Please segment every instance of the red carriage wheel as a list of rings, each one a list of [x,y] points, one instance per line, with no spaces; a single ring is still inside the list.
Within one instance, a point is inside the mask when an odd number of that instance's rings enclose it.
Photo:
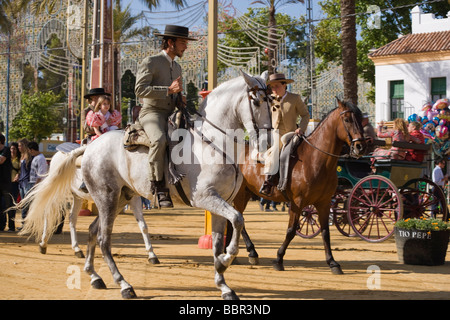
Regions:
[[[299,225],[296,231],[297,235],[303,238],[313,238],[320,233],[320,226],[318,222],[318,214],[316,209],[313,205],[309,205],[303,209],[299,221]]]
[[[356,236],[355,232],[349,223],[347,214],[348,210],[347,206],[348,204],[348,196],[349,190],[343,190],[338,188],[335,193],[333,197],[331,202],[331,206],[330,210],[333,215],[333,222],[336,227],[341,234],[347,237],[352,237]]]
[[[403,218],[423,218],[427,219],[431,217],[447,221],[448,219],[448,209],[444,192],[431,180],[423,178],[408,180],[399,190],[403,198],[404,208]]]
[[[380,242],[385,240],[393,234],[395,222],[402,217],[403,211],[403,205],[400,194],[391,180],[379,175],[370,175],[360,180],[351,191],[348,202],[348,219],[350,224],[357,235],[369,242]]]

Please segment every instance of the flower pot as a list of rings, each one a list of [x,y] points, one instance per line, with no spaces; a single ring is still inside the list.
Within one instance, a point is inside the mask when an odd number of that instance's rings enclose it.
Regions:
[[[440,231],[429,231],[431,232],[413,229],[404,229],[395,227],[395,238],[398,256],[400,262],[406,264],[435,266],[444,264],[449,240],[450,230]]]

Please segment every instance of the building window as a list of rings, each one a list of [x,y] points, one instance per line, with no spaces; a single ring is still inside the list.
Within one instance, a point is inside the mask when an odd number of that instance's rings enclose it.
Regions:
[[[442,98],[446,98],[446,77],[442,77],[438,78],[431,78],[431,95],[432,101],[433,103]]]
[[[404,82],[403,80],[399,80],[397,81],[390,81],[390,94],[389,92],[390,100],[391,120],[393,120],[397,118],[404,118]]]

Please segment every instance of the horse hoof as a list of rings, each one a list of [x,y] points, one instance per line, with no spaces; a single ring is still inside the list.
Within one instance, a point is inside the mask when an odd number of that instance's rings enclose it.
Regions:
[[[82,251],[77,251],[73,254],[78,258],[85,258],[85,257]]]
[[[149,258],[148,261],[149,263],[154,265],[156,264],[160,264],[160,262],[158,258],[156,257],[152,257],[154,258]]]
[[[137,298],[137,296],[133,288],[131,287],[129,288],[127,288],[121,291],[122,298],[125,299],[133,299]]]
[[[274,262],[273,264],[273,268],[277,271],[284,271],[285,269],[284,270],[284,265],[281,263]]]
[[[331,270],[332,274],[336,275],[340,275],[344,274],[340,266],[333,266],[335,267],[331,267]]]
[[[250,264],[253,265],[259,265],[259,257],[250,257],[250,255],[248,259]]]
[[[107,288],[106,285],[102,279],[97,279],[92,282],[91,283],[92,288],[97,289],[105,289]]]
[[[39,246],[40,252],[42,254],[46,254],[47,250],[47,247],[45,247]]]
[[[225,300],[240,300],[239,298],[233,290],[230,292],[229,292],[222,294],[222,298]]]

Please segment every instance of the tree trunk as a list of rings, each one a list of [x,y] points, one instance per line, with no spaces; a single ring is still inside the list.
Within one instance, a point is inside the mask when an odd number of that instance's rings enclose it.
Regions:
[[[344,100],[352,102],[356,105],[358,101],[357,72],[357,53],[356,42],[355,7],[355,0],[340,0],[341,8],[341,26],[342,62],[344,89]]]

